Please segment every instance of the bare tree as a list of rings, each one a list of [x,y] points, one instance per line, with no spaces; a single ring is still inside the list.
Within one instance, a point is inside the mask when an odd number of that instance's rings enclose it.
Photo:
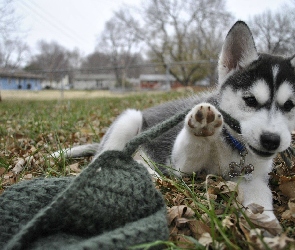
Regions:
[[[111,64],[114,69],[117,81],[120,86],[124,87],[128,69],[134,58],[132,55],[138,42],[138,40],[134,30],[132,29],[124,29],[122,21],[115,16],[108,21],[105,25],[104,31],[102,33],[100,40],[97,47],[98,52],[102,50],[111,56]]]
[[[250,25],[257,44],[258,50],[262,52],[276,54],[284,54],[295,53],[295,21],[294,8],[285,8],[275,12],[268,10],[259,15],[257,15],[250,19],[249,25]]]
[[[44,75],[48,81],[59,81],[66,75],[70,75],[75,68],[81,64],[79,62],[80,58],[79,53],[76,49],[73,52],[69,51],[57,43],[53,42],[49,43],[44,41],[40,41],[38,45],[39,49],[39,53],[33,56],[30,61],[26,67],[26,70],[36,73],[40,73]]]
[[[19,68],[29,54],[29,48],[26,43],[24,43],[19,39],[16,38],[12,39],[3,38],[0,42],[0,67],[12,69]]]
[[[189,0],[185,1],[179,0],[149,0],[142,2],[140,9],[122,9],[115,15],[120,19],[124,25],[121,29],[131,29],[135,34],[138,39],[148,46],[153,60],[163,64],[165,71],[169,71],[177,80],[185,85],[193,84],[197,80],[202,78],[208,74],[209,65],[204,63],[212,62],[217,59],[224,33],[232,19],[231,14],[225,10],[225,0]]]
[[[0,67],[5,68],[18,68],[23,63],[25,58],[29,52],[29,48],[23,40],[19,35],[20,31],[18,27],[19,27],[20,17],[16,16],[15,11],[13,7],[13,0],[4,0],[0,2]]]
[[[111,54],[96,51],[84,58],[81,66],[80,71],[84,73],[112,74],[117,71],[118,73],[118,82],[122,87],[122,82],[120,82],[123,69],[127,70],[125,75],[129,78],[138,78],[143,71],[145,67],[145,62],[143,58],[140,53],[133,53],[124,55],[125,62],[128,62],[129,65],[115,65],[113,64],[114,60]]]
[[[84,73],[95,73],[106,74],[113,73],[112,62],[111,55],[103,52],[95,51],[84,58],[81,65],[80,71]]]

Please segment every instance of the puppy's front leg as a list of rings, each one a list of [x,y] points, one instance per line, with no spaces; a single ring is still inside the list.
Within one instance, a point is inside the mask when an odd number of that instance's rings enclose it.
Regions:
[[[172,152],[172,164],[175,169],[181,172],[189,174],[196,171],[200,170],[210,157],[210,150],[213,144],[215,144],[216,140],[219,136],[222,128],[223,122],[222,116],[214,106],[208,103],[202,103],[195,106],[188,114],[185,119],[184,126],[178,135],[175,141]]]
[[[268,182],[267,178],[263,178],[263,177],[258,176],[251,181],[243,180],[239,183],[239,194],[238,198],[241,203],[246,207],[251,204],[254,203],[260,205],[264,207],[264,212],[262,213],[270,217],[265,221],[276,220],[276,217],[273,212],[272,194],[270,189],[268,186]]]

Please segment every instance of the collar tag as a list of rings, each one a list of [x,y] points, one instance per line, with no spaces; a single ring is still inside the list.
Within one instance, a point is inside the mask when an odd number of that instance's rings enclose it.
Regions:
[[[229,170],[228,174],[230,178],[241,177],[245,178],[248,181],[252,180],[253,176],[252,172],[254,171],[254,166],[251,164],[245,165],[245,158],[248,153],[248,152],[244,144],[235,138],[228,132],[226,128],[223,129],[224,136],[228,143],[233,149],[238,151],[240,155],[240,163],[235,162],[231,162],[229,165]]]
[[[245,165],[245,158],[248,152],[245,148],[244,150],[240,152],[240,157],[241,155],[240,162],[240,163],[235,162],[231,162],[229,165],[229,168],[230,170],[228,174],[230,178],[241,177],[245,178],[248,181],[252,180],[253,176],[252,172],[254,171],[254,166],[251,164]]]

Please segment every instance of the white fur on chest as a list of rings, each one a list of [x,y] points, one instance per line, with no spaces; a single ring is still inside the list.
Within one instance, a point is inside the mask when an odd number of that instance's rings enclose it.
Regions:
[[[235,162],[239,163],[241,158],[240,153],[237,149],[233,149],[230,145],[228,145],[220,134],[209,137],[198,137],[194,136],[185,128],[183,128],[176,138],[172,152],[172,163],[175,169],[187,174],[200,171],[205,169],[208,174],[222,175],[224,178],[228,179],[229,165],[231,162]],[[253,177],[263,176],[265,177],[271,171],[272,165],[272,159],[261,159],[251,153],[248,153],[245,158],[245,164],[250,164],[254,165]]]

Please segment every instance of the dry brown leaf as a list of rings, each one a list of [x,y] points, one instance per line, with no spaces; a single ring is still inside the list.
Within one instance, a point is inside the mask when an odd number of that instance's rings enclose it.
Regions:
[[[80,128],[80,131],[82,135],[94,135],[93,130],[94,129],[88,128],[82,127],[84,128]]]
[[[213,241],[212,237],[211,236],[208,232],[204,232],[206,233],[203,233],[201,237],[200,237],[198,241],[200,241],[198,242],[204,246],[209,246]]]
[[[15,174],[19,174],[22,170],[25,164],[25,160],[22,158],[18,158],[17,162],[16,162],[15,166],[12,170],[13,173]]]
[[[75,173],[80,173],[82,171],[79,167],[79,163],[76,163],[69,165],[70,170]]]
[[[209,188],[208,186],[207,193],[210,195],[218,195],[220,193],[220,189],[215,187],[210,186]]]
[[[208,186],[207,190],[207,195],[209,195],[208,198],[212,200],[216,200],[217,199],[217,195],[222,194],[226,194],[230,196],[231,196],[233,193],[236,197],[238,193],[237,184],[237,183],[229,181],[222,181],[221,179],[217,181],[213,181],[212,179],[208,178],[207,179],[207,186],[210,182],[210,186]]]
[[[27,156],[25,159],[26,164],[29,166],[33,165],[35,161],[34,157],[32,156]]]
[[[251,241],[250,236],[250,231],[251,229],[249,225],[245,219],[246,218],[241,217],[239,220],[239,226],[240,228],[247,240],[248,241],[250,242]]]
[[[231,220],[230,216],[226,216],[222,221],[222,226],[228,228],[230,228],[234,226],[234,225]]]
[[[17,181],[17,174],[16,176],[13,172],[9,172],[6,174],[4,174],[4,180],[3,184],[2,182],[3,186],[15,184]]]
[[[188,222],[189,229],[190,229],[194,238],[199,239],[205,232],[210,233],[210,227],[203,222],[199,220],[193,220]]]
[[[218,186],[216,187],[220,189],[220,193],[230,193],[237,192],[238,188],[237,187],[237,183],[230,181],[223,181],[221,182],[217,185]]]
[[[168,220],[170,232],[170,239],[176,241],[177,241],[177,245],[185,247],[183,246],[188,243],[187,239],[180,235],[193,236],[193,233],[191,228],[193,224],[194,224],[196,220],[194,217],[195,214],[193,210],[187,206],[183,205],[179,206],[174,206],[170,208],[168,208]]]
[[[264,207],[255,203],[252,203],[248,205],[247,208],[250,209],[253,214],[259,214],[257,213],[262,214],[264,211]]]
[[[209,194],[209,197],[208,195],[209,200],[216,200],[217,199],[217,195],[215,194]]]
[[[4,174],[6,172],[6,168],[2,167],[0,169],[0,176]]]
[[[170,226],[173,221],[183,217],[188,218],[192,218],[194,215],[195,214],[193,210],[190,208],[184,205],[179,205],[181,206],[174,206],[168,209],[168,226],[169,224]]]
[[[252,247],[251,249],[259,250],[263,250],[265,249],[263,245],[261,245],[262,231],[258,228],[254,228],[256,229],[251,229],[249,232],[249,237],[248,241],[252,243]]]
[[[173,237],[172,240],[176,242],[177,246],[182,248],[183,249],[190,249],[190,245],[191,246],[193,245],[191,241],[186,237],[185,236],[185,235],[189,235],[188,229],[186,229],[182,231],[177,232],[179,233]]]
[[[282,235],[274,237],[274,238],[265,237],[264,240],[265,243],[267,243],[268,247],[273,250],[281,250],[286,249],[286,248],[289,243],[293,243],[293,245],[295,241],[292,239],[286,236],[286,234],[282,234]]]
[[[25,174],[23,178],[26,180],[30,180],[34,177],[33,176],[32,174],[26,174],[26,176]]]
[[[291,211],[289,210],[287,210],[283,212],[281,216],[282,219],[287,220],[294,220],[295,219],[292,215]]]
[[[238,227],[238,220],[240,223],[242,218],[238,218],[237,216],[232,214],[233,215],[227,216],[222,220],[222,226],[225,228],[227,228],[227,231],[230,231],[230,235],[235,239],[237,239],[240,241],[244,241],[245,239],[245,235],[241,231]],[[247,231],[246,228],[245,230]]]
[[[279,188],[286,197],[291,198],[295,198],[295,178],[288,177],[290,178],[285,177],[281,177],[280,179],[281,181],[279,187]]]
[[[182,204],[182,203],[185,199],[185,195],[183,194],[178,193],[176,196],[177,197],[172,198],[173,203],[174,205],[178,205]]]
[[[276,219],[269,221],[269,216],[268,216],[264,214],[253,214],[246,210],[245,213],[252,223],[259,228],[265,229],[267,231],[271,234],[274,235],[276,235],[282,232],[282,228],[278,221]]]
[[[290,220],[294,221],[295,219],[295,198],[293,198],[289,200],[288,205],[289,209],[283,212],[282,215],[282,219]]]
[[[34,147],[36,146],[30,145],[30,148],[28,152],[32,154],[36,152],[38,150]]]
[[[183,218],[177,218],[177,222],[178,224],[182,224],[187,223],[195,219],[190,219],[182,217]]]

